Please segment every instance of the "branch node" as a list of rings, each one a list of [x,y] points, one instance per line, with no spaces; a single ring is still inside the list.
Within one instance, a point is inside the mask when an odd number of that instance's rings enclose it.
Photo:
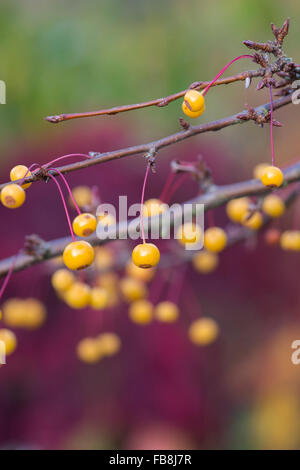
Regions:
[[[32,234],[25,237],[24,247],[24,251],[25,253],[34,257],[39,260],[41,260],[45,258],[47,254],[47,253],[51,252],[50,247],[44,240],[37,235],[36,234]]]
[[[190,124],[186,122],[183,118],[179,118],[179,123],[180,125],[184,130],[188,130],[190,128]]]
[[[152,173],[156,173],[156,157],[157,151],[155,147],[156,146],[154,146],[149,149],[149,151],[144,156],[152,171]]]

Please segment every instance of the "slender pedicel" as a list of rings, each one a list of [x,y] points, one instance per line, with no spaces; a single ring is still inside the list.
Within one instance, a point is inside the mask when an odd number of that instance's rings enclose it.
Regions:
[[[14,270],[15,265],[19,255],[20,255],[20,250],[15,256],[12,262],[8,272],[4,280],[0,290],[0,301],[2,297],[9,281],[11,277]]]
[[[146,243],[145,238],[143,222],[143,209],[144,201],[145,189],[148,176],[150,168],[150,164],[148,161],[146,171],[143,184],[141,200],[140,211],[140,219],[141,229],[142,239],[144,244]]]
[[[37,167],[35,171],[36,171],[42,167],[39,164],[35,163],[34,163],[30,165],[27,170],[23,178],[21,179],[19,184],[22,186],[25,180],[28,176],[29,172],[35,167]],[[34,172],[31,173],[34,174]]]
[[[75,207],[78,214],[79,216],[81,213],[80,209],[78,206],[74,197],[72,193],[72,191],[67,181],[67,180],[61,172],[56,168],[50,168],[50,170],[54,170],[55,171],[59,174],[63,181],[69,193],[69,195]]]
[[[253,56],[248,54],[244,54],[246,55],[241,55],[235,58],[225,65],[215,77],[204,90],[203,89],[202,95],[205,96],[209,89],[217,80],[227,69],[233,63],[243,58],[249,58],[253,59]]]
[[[171,172],[170,173],[167,179],[161,194],[159,198],[160,201],[163,202],[169,189],[170,189],[171,185],[172,184],[175,177],[175,173]]]
[[[60,185],[54,176],[49,173],[48,174],[48,175],[55,183],[56,184],[59,191],[64,208],[68,223],[71,235],[72,238],[74,242],[76,241],[75,238],[73,230],[72,225],[69,214],[66,202],[62,191]],[[53,170],[55,170],[54,168]]]
[[[90,155],[78,153],[73,153],[75,154],[67,154],[57,158],[43,165],[42,164],[42,168],[47,168],[54,163],[55,163],[58,161],[65,159],[77,157],[89,159],[90,159],[94,158],[90,156]]]
[[[272,164],[273,167],[274,165],[274,146],[273,127],[273,97],[272,88],[270,84],[268,84],[268,86],[270,94],[270,115],[271,113],[270,120],[270,128],[271,146]]]
[[[170,194],[166,194],[165,198],[165,202],[167,203],[170,202],[170,201],[172,197],[179,188],[189,176],[188,174],[184,174],[186,175],[182,175],[181,178],[180,177],[176,183],[174,183],[174,184],[169,193]]]

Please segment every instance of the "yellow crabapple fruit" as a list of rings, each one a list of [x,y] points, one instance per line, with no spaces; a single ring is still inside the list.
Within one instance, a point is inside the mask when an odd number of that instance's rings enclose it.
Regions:
[[[136,245],[132,253],[132,260],[135,265],[139,267],[144,269],[149,268],[156,266],[159,262],[160,258],[160,253],[158,248],[154,244],[150,243],[141,243],[143,244]]]
[[[87,186],[77,186],[72,190],[72,194],[75,200],[75,201],[80,208],[91,206],[93,197],[92,198],[92,193],[91,189]],[[73,202],[71,198],[70,202],[73,206]]]
[[[282,199],[278,196],[274,194],[270,194],[265,197],[262,204],[262,209],[264,213],[273,218],[275,218],[279,217],[284,213],[285,209],[285,205]]]
[[[154,198],[148,200],[144,202],[143,209],[143,215],[146,217],[151,217],[156,216],[164,212],[167,206],[158,199],[154,199]]]
[[[226,246],[227,242],[227,237],[226,233],[222,228],[218,227],[209,227],[204,233],[204,245],[206,249],[207,250],[213,252],[219,252],[223,250]]]
[[[243,225],[251,230],[259,230],[261,227],[263,223],[263,217],[261,213],[262,212],[256,211],[250,215],[250,213],[246,213],[243,219],[242,223]]]
[[[82,213],[76,217],[73,221],[73,224],[72,224],[74,232],[77,236],[82,237],[86,237],[94,233],[97,227],[97,221],[96,217],[92,214],[88,213]]]
[[[156,270],[155,267],[153,268],[144,269],[137,266],[130,260],[126,265],[126,273],[129,277],[140,280],[143,282],[150,282],[153,278],[155,274]]]
[[[17,339],[15,334],[10,330],[5,328],[1,328],[0,331],[0,342],[4,343],[5,350],[5,354],[8,356],[12,354],[15,350],[17,346]]]
[[[153,304],[147,300],[137,300],[130,305],[129,310],[129,316],[132,321],[133,322],[139,324],[147,324],[151,322],[153,317]]]
[[[96,214],[98,222],[102,224],[104,226],[108,227],[116,224],[116,219],[114,215],[109,213],[102,212],[98,213],[97,211],[97,214]]]
[[[13,298],[9,298],[3,305],[3,320],[6,325],[13,328],[22,326],[24,321],[25,311],[25,307],[24,303],[21,299]]]
[[[190,326],[189,331],[189,337],[191,341],[195,344],[200,346],[204,346],[210,344],[215,341],[219,333],[219,328],[215,320],[207,317],[203,317],[194,321]]]
[[[178,307],[174,302],[168,301],[163,301],[159,303],[155,306],[154,313],[154,317],[158,320],[162,322],[171,323],[176,321],[179,315],[179,311]]]
[[[280,239],[280,245],[283,250],[296,251],[300,251],[300,231],[296,230],[287,230],[282,233]]]
[[[77,357],[83,362],[90,363],[90,364],[98,362],[101,358],[102,357],[102,353],[101,349],[99,345],[98,339],[94,338],[90,338],[88,337],[83,339],[78,343],[77,348]]]
[[[124,298],[127,302],[131,302],[145,298],[147,294],[147,288],[143,282],[137,279],[129,278],[130,277],[126,277],[120,280],[120,289],[122,294]]]
[[[113,252],[110,248],[106,247],[96,247],[95,252],[95,263],[96,267],[100,270],[106,270],[112,267],[114,263],[115,259],[115,257]]]
[[[266,168],[270,166],[268,163],[260,163],[255,166],[253,170],[253,177],[257,179],[260,179],[262,175]]]
[[[108,292],[105,288],[101,287],[94,287],[91,289],[90,298],[90,305],[92,308],[97,310],[106,308],[108,305]]]
[[[246,197],[242,197],[240,198],[234,199],[228,202],[226,206],[226,211],[228,218],[232,221],[236,223],[241,223],[245,214],[248,210],[250,205],[250,199]]]
[[[262,173],[260,178],[263,184],[268,187],[279,187],[282,185],[284,178],[282,171],[278,168],[274,166],[268,166]]]
[[[60,291],[64,291],[68,290],[75,281],[75,277],[73,273],[66,269],[62,268],[63,269],[59,269],[53,273],[51,280],[52,285],[55,290]]]
[[[113,307],[117,305],[119,300],[118,283],[119,279],[117,274],[113,272],[102,273],[98,278],[97,281],[97,285],[103,288],[107,291],[108,295],[108,301],[107,306],[109,307]]]
[[[64,299],[69,306],[75,309],[81,309],[86,307],[89,305],[91,296],[91,291],[88,285],[84,283],[80,282],[75,282],[64,294]]]
[[[42,326],[45,321],[46,317],[46,309],[43,303],[37,299],[33,298],[29,298],[24,301],[25,307],[25,313],[23,321],[23,327],[29,329],[36,329]]]
[[[1,192],[1,201],[4,206],[8,208],[13,209],[17,208],[23,205],[25,201],[26,197],[26,196],[25,192],[23,188],[17,184],[9,184],[5,186],[4,187]]]
[[[72,242],[65,247],[63,254],[63,260],[66,267],[72,270],[78,270],[83,269],[89,266],[93,263],[95,257],[95,253],[93,248],[88,242],[84,241],[76,241]]]
[[[199,272],[203,274],[207,274],[213,272],[217,267],[219,263],[219,258],[217,254],[218,253],[216,253],[203,250],[194,255],[192,262],[195,269]]]
[[[97,338],[98,344],[99,349],[100,347],[101,353],[105,356],[112,356],[118,353],[121,347],[121,341],[119,337],[119,336],[114,333],[108,332],[100,334]]]
[[[26,178],[31,176],[32,174],[29,170],[28,172],[28,167],[24,165],[18,165],[14,167],[13,167],[10,172],[10,179],[11,181],[15,181],[23,179],[25,176],[26,174]],[[21,188],[26,189],[30,187],[32,183],[25,183],[27,184],[23,184]]]
[[[119,279],[118,275],[114,272],[107,272],[100,275],[97,280],[97,285],[106,289],[116,289]]]
[[[182,110],[188,117],[195,118],[200,116],[205,110],[205,99],[202,93],[197,91],[198,90],[191,89],[189,90],[188,90],[184,96],[184,99],[182,105]]]
[[[190,245],[196,244],[200,242],[202,232],[200,226],[194,223],[185,223],[178,228],[176,234],[176,238],[180,244],[185,245],[187,244]]]

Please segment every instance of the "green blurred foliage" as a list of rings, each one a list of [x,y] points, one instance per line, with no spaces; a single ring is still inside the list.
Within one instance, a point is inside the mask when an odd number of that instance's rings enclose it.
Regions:
[[[269,24],[271,20],[279,24],[289,15],[292,19],[291,33],[288,43],[289,55],[296,54],[300,27],[297,17],[300,7],[295,1],[253,0],[249,2],[237,0],[208,2],[173,0],[157,1],[128,0],[74,1],[12,1],[2,0],[0,7],[1,39],[0,43],[1,77],[7,83],[7,105],[1,107],[0,120],[3,140],[26,134],[30,135],[46,128],[47,124],[42,121],[42,117],[51,114],[97,109],[106,106],[135,102],[162,96],[181,89],[197,79],[210,79],[225,62],[243,51],[242,40],[249,38],[264,40],[270,38]],[[145,123],[159,125],[165,130],[174,129],[174,118],[178,119],[178,109],[175,103],[164,110],[150,110],[145,113]],[[239,99],[236,89],[211,95],[211,105],[206,116],[207,120],[223,113],[234,98]],[[231,72],[250,67],[244,63],[234,65]]]

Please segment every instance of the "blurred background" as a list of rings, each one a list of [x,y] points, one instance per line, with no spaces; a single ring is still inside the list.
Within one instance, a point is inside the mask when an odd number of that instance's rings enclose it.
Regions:
[[[50,283],[54,265],[49,262],[14,275],[2,299],[34,297],[42,301],[47,308],[47,319],[40,329],[32,331],[15,330],[19,346],[0,371],[0,448],[109,449],[207,449],[298,448],[300,444],[300,369],[291,363],[291,343],[300,337],[298,271],[298,257],[266,245],[260,235],[256,240],[229,249],[222,253],[218,269],[210,275],[199,275],[188,265],[179,299],[180,319],[173,325],[153,324],[143,327],[130,323],[124,303],[102,312],[70,309],[56,295]],[[52,125],[43,120],[44,116],[62,113],[88,111],[161,97],[183,89],[195,80],[209,80],[232,58],[247,52],[241,41],[247,39],[265,41],[271,38],[270,22],[280,26],[287,17],[291,18],[290,32],[285,44],[285,52],[299,63],[300,5],[293,0],[211,1],[152,0],[48,1],[27,0],[22,2],[2,0],[0,7],[1,47],[1,78],[7,85],[7,104],[0,106],[1,149],[0,156],[1,183],[8,180],[11,167],[17,164],[43,163],[66,153],[111,150],[149,141],[180,130],[178,118],[182,116],[179,100],[164,108],[152,108],[110,117],[98,117]],[[270,160],[269,127],[260,128],[250,123],[194,138],[160,152],[157,161],[157,173],[149,176],[146,198],[159,197],[168,176],[170,160],[195,160],[200,153],[211,169],[217,185],[251,178],[254,165]],[[67,235],[67,223],[54,184],[35,183],[27,193],[26,204],[16,212],[1,208],[0,241],[0,258],[13,255],[24,245],[24,235],[36,233],[46,240]],[[131,157],[69,174],[70,186],[97,185],[102,201],[116,204],[119,195],[127,194],[130,202],[139,201],[145,166],[142,156]],[[228,86],[212,88],[207,98],[207,112],[197,121],[206,122],[243,110],[245,103],[256,105],[269,100],[265,91],[256,92],[254,82],[247,91],[242,82]],[[117,332],[123,341],[119,354],[95,364],[83,364],[76,358],[76,345],[81,338],[108,330]],[[298,156],[298,107],[290,106],[275,113],[285,126],[275,130],[276,163],[284,167]],[[213,317],[219,325],[220,335],[216,342],[204,348],[195,347],[187,338],[188,323],[201,315]],[[198,194],[195,182],[181,186],[172,202],[181,202]],[[245,60],[232,65],[227,75],[256,67]],[[217,225],[225,226],[228,222],[223,207],[214,213]],[[277,224],[281,228],[289,228],[297,205]],[[116,258],[129,248],[118,244],[113,250]]]

